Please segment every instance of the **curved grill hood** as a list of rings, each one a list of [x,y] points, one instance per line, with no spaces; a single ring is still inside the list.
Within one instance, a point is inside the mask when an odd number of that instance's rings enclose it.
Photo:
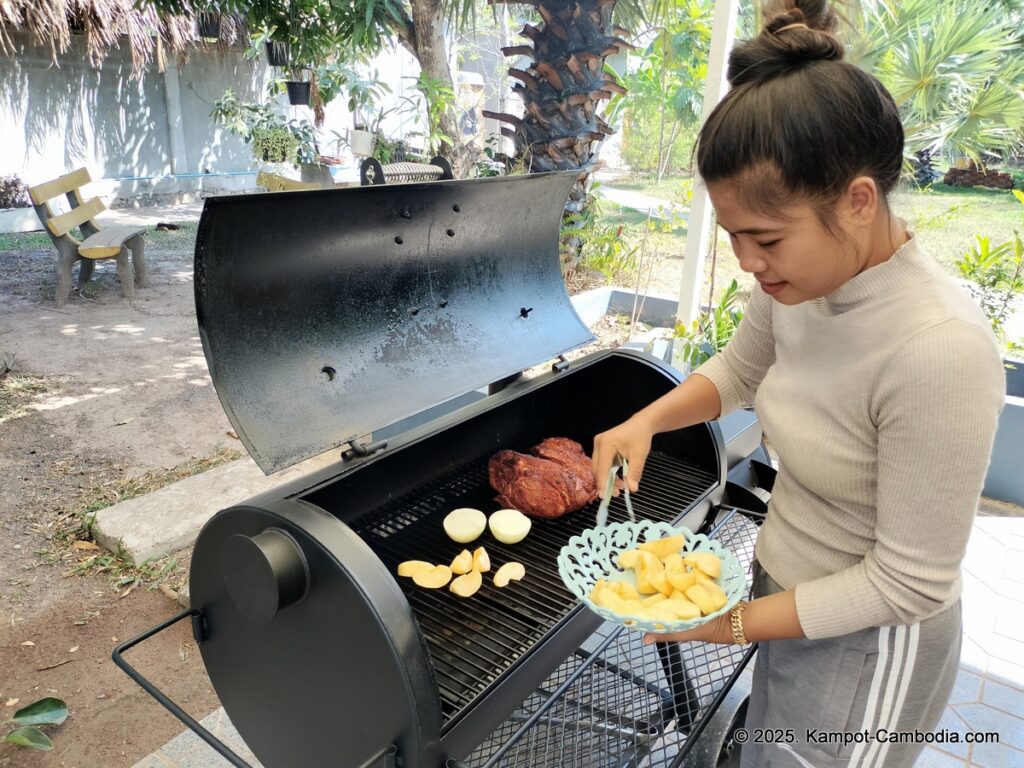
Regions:
[[[471,180],[211,198],[206,201],[199,226],[195,257],[196,308],[203,347],[216,390],[235,431],[259,466],[269,474],[590,342],[592,336],[571,305],[560,273],[559,236],[563,205],[576,174],[558,173]]]

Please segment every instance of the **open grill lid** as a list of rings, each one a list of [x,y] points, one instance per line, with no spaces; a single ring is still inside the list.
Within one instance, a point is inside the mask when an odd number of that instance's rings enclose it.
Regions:
[[[563,205],[576,174],[554,173],[486,179],[208,198],[200,220],[195,253],[196,308],[201,338],[214,385],[237,435],[267,475],[513,374],[593,340],[575,311],[564,288],[559,261],[559,236]]]

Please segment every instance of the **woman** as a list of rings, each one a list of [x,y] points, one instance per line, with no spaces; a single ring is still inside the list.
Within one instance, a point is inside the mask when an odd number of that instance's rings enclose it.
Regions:
[[[629,489],[637,490],[653,435],[719,417],[737,408],[753,405],[779,457],[780,471],[755,550],[754,599],[717,620],[684,634],[648,636],[645,641],[760,642],[747,720],[751,740],[742,748],[743,767],[912,766],[922,747],[912,733],[934,731],[951,692],[959,661],[961,626],[959,571],[986,471],[1005,386],[995,339],[977,306],[926,254],[886,201],[901,173],[903,133],[895,103],[879,81],[843,61],[843,45],[834,37],[835,15],[823,0],[800,0],[767,10],[765,31],[733,49],[727,74],[732,88],[701,129],[696,159],[721,226],[728,234],[742,269],[758,280],[743,321],[729,345],[671,392],[595,440],[594,467],[600,489],[617,455],[629,459]],[[756,729],[778,729],[765,744]],[[911,734],[893,744],[884,734]]]

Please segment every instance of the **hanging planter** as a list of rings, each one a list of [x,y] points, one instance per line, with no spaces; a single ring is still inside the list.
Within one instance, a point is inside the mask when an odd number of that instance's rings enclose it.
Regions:
[[[220,14],[207,12],[198,14],[196,18],[197,31],[200,38],[209,39],[219,39],[220,35],[221,20]]]
[[[268,64],[277,67],[286,67],[289,63],[289,44],[286,42],[277,42],[268,40],[265,44]]]
[[[286,81],[285,83],[290,104],[294,106],[308,106],[310,101],[311,85],[309,81]]]

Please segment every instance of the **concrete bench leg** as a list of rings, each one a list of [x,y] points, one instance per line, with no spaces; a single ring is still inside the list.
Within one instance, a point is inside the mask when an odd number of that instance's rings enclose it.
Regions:
[[[59,308],[67,302],[72,286],[72,275],[71,271],[74,263],[78,258],[77,253],[68,249],[59,251],[59,257],[56,264],[56,269],[57,283],[55,297],[56,303]]]
[[[82,290],[86,283],[90,281],[95,267],[95,260],[92,259],[82,258],[79,268],[78,279],[78,290]]]
[[[144,251],[144,239],[142,235],[138,235],[128,240],[126,244],[132,253],[132,262],[134,269],[136,286],[143,287],[148,286],[148,273],[145,262]]]
[[[134,271],[129,256],[129,251],[126,246],[122,246],[120,253],[117,257],[117,273],[122,285],[123,294],[130,302],[134,301],[135,295],[135,280]]]

